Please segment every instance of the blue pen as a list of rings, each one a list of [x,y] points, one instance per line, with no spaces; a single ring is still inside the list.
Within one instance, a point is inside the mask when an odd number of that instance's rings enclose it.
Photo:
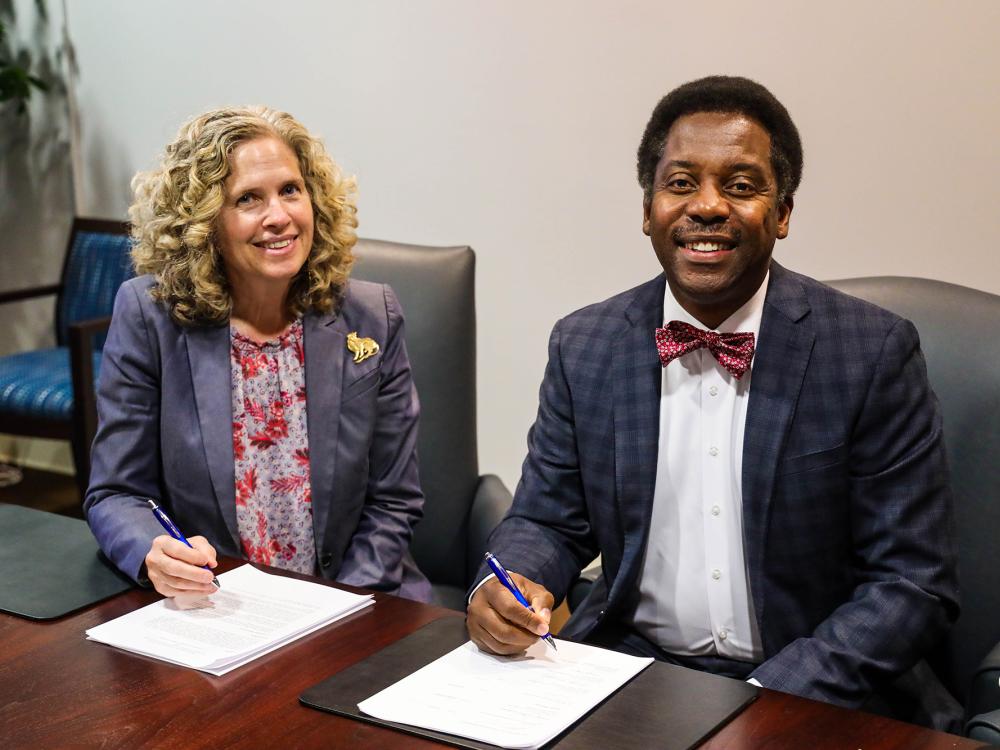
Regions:
[[[489,552],[485,552],[485,558],[486,562],[502,585],[509,590],[519,603],[530,611],[536,612],[510,577],[510,575],[497,558]],[[547,634],[540,637],[555,649],[558,650],[551,634]]]
[[[193,547],[172,521],[152,499],[145,499],[152,512],[160,524],[171,537],[183,543],[193,550]],[[221,588],[217,578],[213,575],[212,583],[218,588]],[[207,570],[212,570],[205,564],[203,568]]]

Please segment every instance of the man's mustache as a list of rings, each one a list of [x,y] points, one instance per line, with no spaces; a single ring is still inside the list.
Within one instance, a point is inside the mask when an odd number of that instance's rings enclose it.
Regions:
[[[671,234],[671,239],[677,244],[683,244],[690,239],[710,237],[716,240],[737,244],[741,241],[742,234],[740,230],[724,223],[708,224],[693,224],[693,223],[674,228]]]

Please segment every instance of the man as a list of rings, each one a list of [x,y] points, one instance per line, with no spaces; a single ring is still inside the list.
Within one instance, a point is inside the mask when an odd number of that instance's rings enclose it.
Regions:
[[[560,635],[744,679],[779,690],[856,708],[916,664],[958,615],[950,499],[939,415],[912,323],[783,268],[771,259],[774,242],[787,236],[802,165],[800,137],[785,108],[763,87],[744,78],[710,77],[683,85],[660,101],[648,124],[638,152],[639,181],[644,191],[643,227],[665,272],[648,283],[567,316],[553,330],[537,416],[512,509],[491,537],[490,548],[510,569],[538,614],[527,611],[493,578],[473,590],[468,609],[469,634],[482,650],[505,654],[520,652],[546,631],[551,606],[563,598],[579,570],[600,552],[603,573]],[[941,698],[927,669],[916,693]]]

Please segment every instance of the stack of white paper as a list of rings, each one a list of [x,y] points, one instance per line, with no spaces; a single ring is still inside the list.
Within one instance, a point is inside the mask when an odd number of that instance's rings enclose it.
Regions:
[[[359,704],[358,708],[366,714],[388,721],[412,725],[510,748],[538,748],[559,734],[651,663],[652,659],[635,657],[580,644],[559,640],[557,653],[540,641],[520,657],[499,657],[482,653],[470,641]]]
[[[373,604],[373,596],[353,594],[320,584],[264,573],[247,564],[217,577],[222,587],[190,609],[179,609],[173,600],[165,599],[85,631],[88,638],[126,650],[217,675],[221,675],[343,617]]]

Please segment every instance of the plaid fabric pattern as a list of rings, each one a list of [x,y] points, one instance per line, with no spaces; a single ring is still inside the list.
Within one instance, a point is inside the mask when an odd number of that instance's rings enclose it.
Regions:
[[[753,673],[765,686],[844,705],[859,706],[874,687],[911,667],[958,615],[950,493],[941,435],[941,422],[913,325],[893,314],[773,264],[756,353],[745,434],[743,463],[744,533],[751,593],[767,659]],[[650,339],[661,320],[665,281],[662,277],[560,320],[552,334],[536,421],[529,434],[529,451],[510,513],[490,539],[490,548],[517,572],[542,583],[560,600],[580,568],[601,552],[604,573],[562,633],[581,640],[603,624],[627,621],[633,608],[653,501],[659,425],[660,361]]]

